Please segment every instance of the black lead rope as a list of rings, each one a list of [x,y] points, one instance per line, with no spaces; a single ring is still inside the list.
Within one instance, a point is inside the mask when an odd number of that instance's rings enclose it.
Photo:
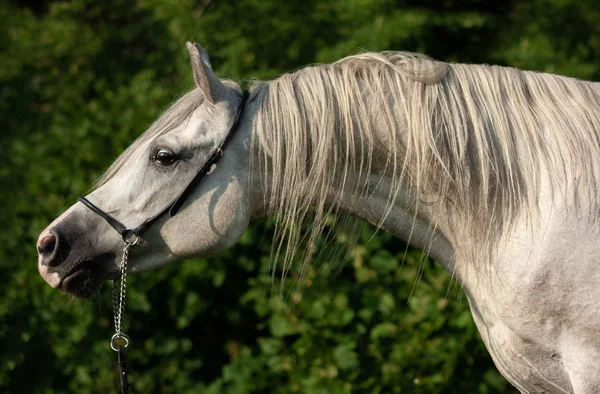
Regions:
[[[118,363],[120,375],[120,379],[121,391],[122,394],[127,394],[129,390],[129,385],[128,380],[127,369],[126,350],[124,347],[120,347],[118,351]]]
[[[133,229],[128,227],[84,197],[78,197],[78,201],[102,218],[121,235],[124,245],[123,254],[119,273],[120,285],[117,290],[116,279],[113,283],[113,301],[115,333],[111,339],[111,348],[117,353],[121,390],[121,394],[127,394],[129,390],[129,385],[127,371],[126,351],[130,343],[129,337],[122,330],[122,322],[125,308],[127,264],[129,249],[137,244],[142,233],[147,230],[154,221],[168,212],[171,218],[176,214],[196,187],[208,173],[212,167],[223,155],[224,150],[240,123],[242,113],[246,105],[249,95],[249,91],[244,91],[241,102],[232,125],[223,141],[211,151],[207,160],[179,196],[162,211],[146,220],[140,225]]]

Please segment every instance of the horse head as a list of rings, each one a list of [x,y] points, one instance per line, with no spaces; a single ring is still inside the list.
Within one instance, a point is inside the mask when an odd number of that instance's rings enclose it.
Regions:
[[[119,260],[123,253],[123,235],[114,230],[126,230],[143,228],[143,234],[139,234],[138,245],[128,258],[131,271],[147,270],[179,259],[215,253],[232,245],[241,235],[247,226],[250,218],[248,177],[250,136],[246,127],[238,127],[235,115],[244,117],[242,98],[238,87],[217,78],[211,68],[208,55],[198,44],[187,43],[191,61],[196,88],[182,97],[172,106],[122,154],[99,181],[91,193],[72,206],[42,231],[37,243],[39,273],[50,285],[81,297],[88,297],[94,294],[102,280],[114,277],[119,269]],[[201,182],[192,182],[209,162],[204,172],[212,172]],[[220,145],[227,140],[227,147],[223,159],[209,166],[222,153]],[[170,209],[174,203],[178,205],[176,214]],[[111,227],[111,220],[119,224]]]

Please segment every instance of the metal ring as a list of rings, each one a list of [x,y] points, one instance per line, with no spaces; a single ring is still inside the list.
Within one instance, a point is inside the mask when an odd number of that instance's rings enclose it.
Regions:
[[[122,333],[116,333],[112,336],[110,344],[112,350],[117,352],[120,348],[124,348],[125,349],[129,347],[130,341],[129,337],[126,334]],[[121,344],[118,342],[122,341],[123,343]]]
[[[123,232],[122,236],[123,242],[129,245],[130,246],[134,246],[139,242],[140,238],[133,230],[129,229],[124,232]]]

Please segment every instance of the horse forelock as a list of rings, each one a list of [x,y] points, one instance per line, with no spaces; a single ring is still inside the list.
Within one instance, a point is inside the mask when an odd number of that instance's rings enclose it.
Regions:
[[[284,264],[289,264],[301,241],[308,240],[307,261],[312,255],[316,239],[323,228],[328,214],[336,211],[336,204],[351,187],[355,193],[367,193],[371,174],[376,173],[390,179],[388,205],[391,209],[401,188],[407,188],[413,196],[415,216],[422,201],[437,201],[432,212],[458,228],[484,250],[505,233],[514,219],[524,213],[535,215],[543,175],[550,180],[551,187],[564,191],[564,181],[590,186],[586,190],[598,215],[598,160],[600,153],[600,87],[596,84],[565,77],[495,66],[441,63],[420,55],[388,52],[379,54],[367,53],[349,57],[328,65],[311,66],[283,76],[260,87],[253,93],[260,107],[254,122],[253,140],[258,152],[256,163],[268,175],[270,213],[279,218],[277,255],[282,249],[287,236]],[[302,236],[297,230],[310,223],[308,235]]]

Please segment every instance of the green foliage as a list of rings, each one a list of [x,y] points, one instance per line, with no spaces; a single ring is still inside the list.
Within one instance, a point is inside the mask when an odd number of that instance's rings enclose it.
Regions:
[[[128,144],[147,127],[168,104],[193,85],[184,41],[200,41],[208,50],[219,75],[235,79],[271,78],[306,64],[331,61],[361,50],[399,49],[423,52],[442,60],[497,63],[591,79],[600,79],[600,11],[591,1],[547,0],[497,2],[440,0],[348,0],[339,2],[258,0],[216,1],[110,1],[75,0],[68,2],[0,2],[0,139],[5,153],[0,170],[1,223],[0,246],[0,393],[113,393],[118,390],[114,355],[107,345],[112,331],[110,297],[107,287],[91,302],[74,301],[47,286],[37,274],[35,242],[40,231],[92,183]],[[297,277],[273,281],[269,268],[270,224],[258,223],[250,227],[238,245],[213,258],[183,262],[131,277],[126,328],[133,340],[130,361],[132,392],[181,393],[486,393],[515,392],[497,372],[478,337],[465,300],[446,272],[410,248],[403,263],[406,245],[388,235],[367,228],[352,246],[342,237],[336,242],[349,250],[345,258],[326,258],[308,270],[297,293]]]

